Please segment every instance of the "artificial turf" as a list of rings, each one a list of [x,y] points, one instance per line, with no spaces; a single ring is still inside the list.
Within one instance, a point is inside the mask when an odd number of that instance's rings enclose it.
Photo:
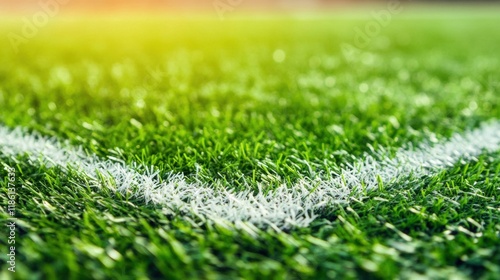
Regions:
[[[267,181],[269,186],[326,173],[382,147],[392,153],[410,143],[442,139],[500,117],[500,46],[499,18],[489,14],[467,17],[457,12],[457,17],[396,17],[369,45],[350,56],[341,51],[345,44],[354,45],[354,30],[370,20],[325,16],[297,18],[283,16],[221,21],[205,19],[176,20],[134,18],[108,19],[55,19],[15,52],[5,46],[0,52],[0,123],[9,127],[19,126],[67,141],[103,158],[110,156],[157,167],[164,172],[178,172],[238,189]],[[7,158],[0,153],[1,162],[16,169],[18,233],[16,279],[135,279],[158,278],[176,279],[335,278],[474,278],[493,279],[500,274],[500,153],[487,153],[472,162],[462,163],[411,185],[396,185],[352,196],[349,204],[329,206],[311,226],[277,232],[271,229],[231,228],[186,217],[164,215],[161,208],[113,192],[82,187],[75,174],[34,164],[25,157]],[[13,19],[0,25],[1,33],[18,32],[20,25]],[[1,168],[2,201],[7,201],[7,172]],[[13,277],[6,269],[6,255],[2,252],[1,277]],[[274,60],[277,52],[286,55],[282,62]],[[5,222],[8,217],[5,207],[0,216]],[[1,227],[1,236],[7,236],[7,228]],[[7,238],[0,237],[3,249]]]

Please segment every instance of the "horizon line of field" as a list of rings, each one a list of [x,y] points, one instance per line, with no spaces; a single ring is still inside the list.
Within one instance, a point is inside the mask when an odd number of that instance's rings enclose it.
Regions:
[[[317,211],[329,205],[348,202],[349,197],[363,190],[377,189],[381,185],[390,185],[396,183],[403,186],[414,184],[422,177],[435,175],[442,170],[453,166],[460,161],[471,161],[484,152],[494,152],[500,149],[500,120],[484,123],[478,128],[454,134],[447,140],[432,144],[425,141],[414,148],[400,148],[392,158],[382,149],[371,154],[365,153],[364,157],[347,164],[331,179],[313,178],[303,178],[290,186],[284,183],[271,190],[266,189],[265,183],[258,183],[257,194],[250,187],[242,191],[236,191],[216,183],[209,185],[196,178],[194,183],[188,182],[184,174],[168,172],[165,180],[161,178],[159,168],[133,163],[129,166],[123,161],[115,158],[101,159],[94,154],[87,155],[81,146],[73,147],[56,139],[43,136],[37,132],[29,133],[23,128],[19,127],[12,129],[0,125],[0,145],[4,156],[13,158],[26,154],[32,163],[50,168],[59,166],[64,172],[75,171],[86,178],[86,185],[100,189],[104,187],[145,201],[163,207],[164,213],[173,215],[183,213],[200,219],[205,222],[215,222],[227,226],[265,228],[270,227],[277,230],[295,227],[305,227],[317,218]]]

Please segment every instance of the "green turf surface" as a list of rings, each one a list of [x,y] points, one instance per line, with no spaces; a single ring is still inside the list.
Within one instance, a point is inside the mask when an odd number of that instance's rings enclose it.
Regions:
[[[435,137],[441,139],[500,116],[500,35],[497,30],[500,20],[494,17],[443,19],[402,18],[392,21],[361,53],[345,58],[340,45],[353,43],[353,28],[365,25],[366,20],[328,19],[323,16],[319,19],[268,18],[260,21],[160,20],[54,20],[14,54],[7,46],[0,50],[0,123],[10,127],[21,126],[69,141],[103,158],[110,156],[159,167],[163,172],[173,171],[198,176],[207,182],[219,181],[235,189],[260,182],[295,181],[316,172],[333,170],[375,148],[384,147],[393,152],[404,145]],[[500,273],[500,202],[500,166],[499,153],[486,154],[474,162],[458,165],[412,186],[398,186],[354,196],[351,203],[325,209],[310,227],[285,232],[236,230],[165,215],[161,210],[107,191],[76,187],[76,175],[32,165],[24,158],[5,158],[0,154],[1,162],[16,169],[18,234],[17,278],[94,278],[137,279],[162,276],[169,279],[210,278],[385,278],[425,276],[432,278],[493,278]],[[0,170],[2,201],[6,201],[7,172]],[[0,26],[1,32],[18,31],[20,26],[7,21]],[[285,51],[286,59],[280,64],[272,59],[277,49]],[[0,242],[6,244],[7,229],[2,226]],[[8,275],[2,250],[2,277]],[[5,209],[0,217],[7,220]]]

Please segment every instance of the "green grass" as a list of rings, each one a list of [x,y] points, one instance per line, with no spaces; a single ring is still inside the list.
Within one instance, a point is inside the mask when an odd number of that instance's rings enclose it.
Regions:
[[[10,127],[21,126],[79,145],[103,158],[110,156],[188,175],[198,174],[206,182],[220,181],[230,187],[243,188],[245,179],[253,186],[258,182],[294,181],[313,172],[333,170],[370,151],[369,146],[388,148],[391,153],[408,143],[417,143],[434,135],[440,139],[476,126],[481,122],[500,118],[500,67],[498,19],[493,17],[447,19],[396,19],[359,56],[346,60],[339,49],[342,43],[353,44],[353,28],[366,24],[365,20],[320,18],[306,20],[271,18],[259,21],[161,20],[82,21],[54,20],[15,54],[6,46],[0,50],[0,123]],[[263,278],[412,278],[418,275],[435,279],[462,278],[494,279],[500,272],[500,153],[485,154],[474,162],[459,164],[414,185],[393,187],[356,195],[349,204],[326,208],[310,227],[279,232],[230,229],[177,216],[166,216],[160,209],[109,191],[77,187],[75,175],[29,163],[26,157],[6,158],[0,154],[0,161],[16,169],[18,236],[17,279],[108,278],[118,279]],[[1,278],[7,275],[4,250],[8,230],[2,226],[0,241],[2,248]],[[6,201],[7,172],[0,170],[1,201]],[[273,62],[273,52],[279,48],[287,53],[284,63]],[[21,26],[5,21],[0,32],[19,31]],[[2,210],[0,217],[6,220],[9,216]]]

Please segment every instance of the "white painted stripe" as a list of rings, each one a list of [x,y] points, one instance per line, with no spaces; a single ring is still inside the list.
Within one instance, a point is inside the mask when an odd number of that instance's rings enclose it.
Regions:
[[[455,164],[460,160],[470,161],[485,151],[496,151],[500,149],[500,121],[481,125],[478,129],[459,134],[454,134],[449,140],[438,143],[423,143],[416,148],[400,149],[393,158],[382,151],[371,155],[366,154],[365,159],[356,161],[346,167],[330,180],[314,179],[303,179],[291,186],[283,184],[266,193],[264,184],[259,184],[257,193],[249,190],[236,192],[220,185],[209,185],[201,183],[188,183],[184,175],[169,173],[168,178],[161,181],[158,169],[152,167],[146,168],[133,163],[131,167],[116,159],[103,160],[94,155],[87,155],[81,148],[72,148],[66,143],[60,143],[56,139],[44,137],[37,133],[28,133],[19,127],[13,130],[0,126],[0,145],[4,156],[15,157],[25,153],[33,164],[41,164],[51,167],[56,166],[66,171],[72,169],[89,178],[88,183],[93,187],[110,187],[122,193],[130,193],[146,202],[162,206],[168,214],[180,213],[226,224],[230,222],[239,227],[263,227],[270,226],[274,228],[304,227],[310,224],[316,217],[315,211],[332,204],[347,202],[348,196],[363,186],[368,190],[377,188],[380,181],[385,185],[395,184],[406,185],[423,176],[431,175]]]

